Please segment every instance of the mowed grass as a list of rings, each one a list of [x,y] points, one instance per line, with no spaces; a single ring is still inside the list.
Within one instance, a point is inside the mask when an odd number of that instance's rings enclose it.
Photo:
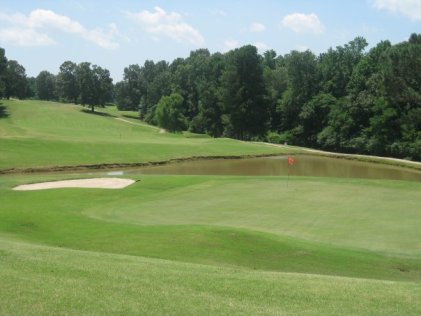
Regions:
[[[221,266],[232,266],[254,269],[395,280],[421,280],[420,222],[421,184],[412,182],[356,180],[347,182],[334,179],[291,178],[287,189],[284,177],[149,176],[141,176],[138,182],[123,190],[79,189],[60,189],[22,192],[10,189],[19,182],[35,182],[36,176],[3,176],[0,199],[0,231],[29,242],[76,249],[143,256]],[[371,192],[355,198],[355,190]],[[386,199],[389,195],[398,192],[394,200]],[[358,209],[365,204],[366,209]]]
[[[3,106],[8,115],[0,120],[0,169],[59,166],[68,166],[86,164],[135,163],[198,156],[213,156],[283,153],[292,150],[260,144],[247,143],[230,139],[217,139],[195,135],[190,133],[182,134],[160,133],[160,129],[148,125],[136,119],[136,112],[119,112],[114,108],[98,109],[96,114],[90,113],[78,105],[39,101],[2,100]]]
[[[61,179],[98,176],[90,174],[51,174],[0,175],[0,315],[55,314],[162,314],[195,315],[199,314],[332,315],[420,315],[421,308],[421,183],[400,181],[297,177],[274,177],[204,176],[158,176],[132,175],[138,182],[122,190],[90,189],[60,189],[36,191],[12,191],[15,185]],[[119,113],[113,108],[101,109],[103,115],[86,113],[78,106],[46,102],[13,100],[4,102],[9,116],[0,118],[0,169],[90,164],[142,162],[193,156],[260,154],[290,151],[288,149],[223,139],[215,139],[188,133],[176,135],[165,133],[138,120],[134,112]]]
[[[284,177],[138,176],[140,181],[122,190],[78,189],[60,189],[37,191],[11,191],[16,184],[58,179],[67,176],[50,174],[2,176],[0,186],[0,314],[116,314],[196,314],[200,313],[223,314],[306,314],[417,315],[421,310],[421,261],[417,244],[420,239],[419,227],[420,183],[396,181],[289,178],[288,189]],[[396,226],[382,224],[385,230],[375,229],[370,233],[358,225],[362,213],[366,213],[367,228],[374,217],[390,219]],[[339,193],[359,188],[373,193],[363,195],[354,203]],[[348,221],[349,240],[333,237],[347,225],[343,222]],[[362,204],[372,205],[373,213],[369,209],[351,214]],[[388,194],[395,194],[396,204],[387,199]],[[321,236],[320,241],[299,231]],[[317,189],[319,199],[309,203]],[[389,252],[383,245],[393,241]],[[350,203],[348,207],[341,206],[344,202]],[[297,194],[309,197],[300,199]],[[302,213],[293,215],[300,208]],[[370,240],[376,241],[369,248]]]
[[[72,250],[22,243],[0,237],[0,314],[5,315],[79,315],[83,314],[96,315],[200,315],[356,315],[417,315],[420,311],[420,283],[375,280],[276,272],[271,272],[200,265],[131,256]]]
[[[397,181],[298,177],[289,179],[288,184],[286,177],[206,177],[194,176],[178,177],[156,176],[154,177],[141,177],[141,182],[125,190],[123,194],[104,196],[100,203],[89,207],[83,214],[96,218],[143,225],[176,225],[193,224],[238,227],[280,235],[286,235],[301,239],[394,254],[409,255],[421,258],[421,235],[419,229],[421,225],[421,183]]]

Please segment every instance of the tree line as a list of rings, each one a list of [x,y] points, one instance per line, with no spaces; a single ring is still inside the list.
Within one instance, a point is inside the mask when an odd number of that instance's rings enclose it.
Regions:
[[[40,72],[36,78],[32,77],[27,77],[25,68],[16,61],[7,59],[4,49],[0,48],[0,96],[8,99],[11,97],[22,99],[31,98],[50,101],[72,102],[78,104],[89,106],[93,112],[96,106],[104,107],[108,102],[112,102],[114,86],[108,70],[88,62],[84,62],[77,64],[70,61],[65,61],[60,67],[59,73],[55,75],[45,70]]]
[[[31,94],[28,84],[28,80],[26,76],[26,69],[15,60],[8,60],[5,54],[5,50],[0,47],[0,97],[6,98],[15,97],[21,99],[25,98],[30,96]]]
[[[293,51],[284,55],[278,55],[272,49],[259,56],[256,47],[248,45],[228,52],[211,54],[205,49],[193,51],[187,59],[179,58],[169,63],[165,61],[156,62],[146,61],[143,66],[131,65],[124,69],[124,79],[115,85],[115,101],[120,109],[138,110],[141,118],[152,124],[157,124],[174,131],[188,129],[193,132],[206,133],[215,137],[225,136],[245,140],[265,140],[275,143],[285,143],[343,152],[382,155],[421,160],[421,34],[412,34],[407,41],[394,45],[384,40],[368,51],[365,38],[358,37],[346,44],[329,50],[317,56],[309,50],[303,52]]]
[[[211,53],[206,49],[193,50],[188,58],[177,58],[171,62],[163,61],[156,62],[148,60],[142,65],[130,65],[124,69],[123,80],[113,86],[108,70],[88,63],[77,64],[67,61],[62,64],[57,76],[44,71],[37,76],[26,80],[26,88],[7,88],[7,84],[0,83],[0,89],[5,97],[34,97],[47,100],[59,100],[96,106],[103,106],[108,102],[114,102],[120,110],[137,110],[141,119],[174,132],[185,130],[198,133],[206,133],[214,137],[230,137],[243,140],[264,140],[276,143],[285,143],[342,152],[372,154],[421,160],[421,34],[412,34],[407,41],[393,45],[388,41],[382,41],[368,51],[366,39],[358,37],[346,44],[317,55],[308,50],[303,52],[295,51],[280,56],[272,49],[260,55],[254,46],[248,45],[223,53]],[[10,73],[21,74],[22,70],[17,63],[9,66],[6,59],[6,66]],[[4,68],[0,53],[0,78]],[[10,80],[16,85],[18,80]]]

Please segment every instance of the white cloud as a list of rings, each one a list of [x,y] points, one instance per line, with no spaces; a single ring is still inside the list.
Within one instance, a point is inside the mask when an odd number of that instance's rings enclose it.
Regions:
[[[404,15],[415,21],[421,20],[421,0],[372,0],[374,7],[379,10],[384,10],[396,13],[399,13]]]
[[[250,32],[263,32],[266,28],[264,24],[258,22],[255,22],[251,23],[249,28]]]
[[[260,42],[256,42],[253,44],[261,53],[271,49],[267,44]]]
[[[119,46],[119,44],[113,40],[113,37],[112,32],[108,33],[104,33],[101,29],[95,29],[87,31],[80,35],[87,40],[103,48],[108,49],[117,49]]]
[[[15,45],[22,46],[46,46],[50,45],[55,44],[55,41],[48,36],[47,34],[39,33],[34,30],[30,29],[21,29],[11,27],[13,28],[0,29],[0,41],[2,42],[11,43]]]
[[[240,44],[239,43],[237,40],[229,39],[230,40],[225,40],[224,43],[224,50],[227,51],[232,50],[239,47]]]
[[[127,36],[120,32],[116,24],[115,23],[111,23],[110,25],[109,23],[109,36],[113,37],[114,38],[120,38],[127,42],[131,42],[131,39]]]
[[[89,30],[78,22],[73,20],[66,16],[58,14],[50,10],[37,9],[30,12],[28,16],[21,13],[17,13],[8,15],[0,12],[0,19],[13,25],[13,27],[4,29],[0,34],[0,40],[23,46],[36,45],[50,45],[56,42],[48,36],[48,31],[54,30],[58,30],[64,33],[72,34],[78,36],[103,48],[110,49],[118,48],[119,44],[114,39],[116,26],[110,27],[110,31],[106,33],[102,30],[98,28]],[[10,34],[17,31],[19,39],[10,38]],[[28,42],[24,43],[26,39]]]
[[[323,32],[324,28],[317,15],[313,13],[309,14],[297,13],[293,13],[284,17],[282,21],[283,26],[290,29],[295,32],[300,33],[308,33],[319,34]]]
[[[156,37],[162,35],[181,43],[189,43],[198,46],[203,45],[205,41],[203,37],[198,30],[183,21],[182,15],[176,12],[172,12],[168,13],[160,7],[154,7],[154,13],[146,10],[136,13],[126,12],[127,15],[134,20],[142,25],[147,32],[152,34]]]
[[[52,27],[60,30],[67,33],[78,34],[82,34],[86,31],[80,23],[76,21],[72,21],[69,17],[57,14],[50,10],[36,9],[30,13],[28,17],[23,21],[26,26],[30,28],[44,28]]]

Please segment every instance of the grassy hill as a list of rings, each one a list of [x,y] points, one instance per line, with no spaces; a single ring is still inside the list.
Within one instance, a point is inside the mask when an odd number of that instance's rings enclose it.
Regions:
[[[13,191],[15,185],[52,180],[91,177],[91,174],[38,173],[0,175],[0,315],[53,314],[169,314],[184,315],[210,314],[319,315],[420,315],[421,308],[421,183],[404,181],[299,177],[290,177],[286,187],[286,177],[193,176],[132,175],[138,182],[122,190],[88,189],[59,189],[35,191]],[[275,153],[286,149],[225,139],[213,139],[191,134],[175,135],[164,133],[131,117],[132,113],[118,113],[112,108],[105,109],[103,115],[85,113],[77,106],[33,101],[5,101],[8,116],[0,119],[0,169],[158,160],[197,155],[225,155]]]
[[[290,151],[283,148],[279,148],[262,144],[248,143],[230,139],[216,139],[207,137],[203,135],[162,133],[158,128],[147,125],[136,119],[134,112],[119,112],[112,108],[101,109],[95,114],[83,110],[82,106],[50,102],[9,100],[2,103],[8,116],[0,118],[0,144],[2,151],[0,158],[0,169],[60,166],[68,166],[96,164],[133,163],[146,162],[194,156],[215,156],[269,154]]]

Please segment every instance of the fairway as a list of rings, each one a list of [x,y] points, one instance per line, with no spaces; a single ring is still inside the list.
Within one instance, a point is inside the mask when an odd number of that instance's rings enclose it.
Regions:
[[[421,182],[409,181],[292,176],[151,175],[134,174],[117,176],[136,181],[125,188],[113,190],[94,188],[54,188],[46,190],[20,191],[13,190],[16,186],[51,181],[97,178],[99,174],[92,171],[68,173],[9,174],[0,176],[0,315],[45,314],[157,314],[195,315],[199,314],[330,315],[419,315],[421,309]],[[0,170],[10,169],[116,163],[146,162],[205,155],[254,155],[292,152],[290,147],[277,147],[225,139],[213,139],[194,134],[166,134],[133,118],[134,112],[117,113],[113,108],[102,109],[103,115],[86,114],[76,106],[45,102],[11,100],[5,103],[10,116],[0,119]]]
[[[143,124],[139,120],[131,118],[136,116],[136,112],[127,112],[122,114],[113,108],[107,108],[96,114],[83,111],[81,106],[51,102],[33,101],[3,100],[8,116],[0,120],[0,144],[2,152],[0,158],[0,169],[45,167],[129,163],[141,163],[196,156],[218,156],[270,154],[292,152],[288,149],[258,144],[247,143],[230,139],[216,139],[188,133],[184,134],[160,133],[159,129]],[[118,119],[121,115],[125,115],[123,121]],[[134,123],[130,125],[127,121]]]

